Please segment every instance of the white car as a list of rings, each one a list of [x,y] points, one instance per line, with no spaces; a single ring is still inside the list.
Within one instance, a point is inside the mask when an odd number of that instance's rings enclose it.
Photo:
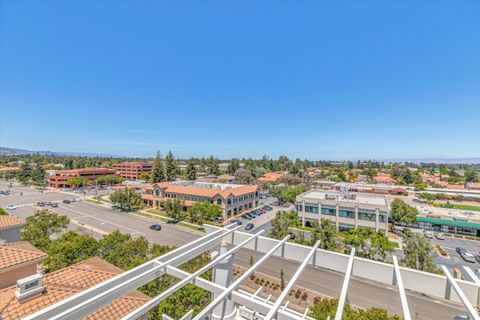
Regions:
[[[433,237],[433,233],[430,231],[424,231],[424,234],[426,238],[432,239]]]
[[[13,205],[9,205],[5,208],[8,210],[14,210],[18,207],[17,206]]]
[[[468,252],[463,252],[460,254],[463,259],[468,262],[474,263],[476,262],[475,257],[474,255]]]

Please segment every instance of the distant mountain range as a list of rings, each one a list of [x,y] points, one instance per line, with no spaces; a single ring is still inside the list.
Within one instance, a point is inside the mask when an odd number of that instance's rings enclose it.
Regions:
[[[45,151],[35,151],[23,149],[15,148],[4,147],[0,147],[0,155],[17,155],[36,154],[54,156],[65,156],[98,157],[103,157],[122,158],[126,158],[126,156],[106,154],[87,153],[77,152],[67,152]]]
[[[23,149],[15,148],[4,147],[0,147],[0,155],[13,155],[36,154],[44,155],[61,156],[71,156],[94,157],[101,157],[124,158],[131,158],[128,156],[105,154],[87,153],[77,152],[68,152],[46,151],[35,151]],[[377,161],[390,162],[405,162],[420,163],[422,162],[427,163],[431,163],[458,164],[480,164],[480,158],[425,158],[421,159],[377,159]],[[351,159],[351,161],[356,161],[355,159]],[[338,160],[341,161],[347,161],[345,160]]]

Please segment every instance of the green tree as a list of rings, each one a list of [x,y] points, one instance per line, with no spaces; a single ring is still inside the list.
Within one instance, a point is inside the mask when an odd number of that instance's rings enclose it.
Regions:
[[[100,178],[96,179],[96,183],[100,185],[112,185],[123,182],[125,179],[122,177],[121,177],[114,175],[106,175],[108,176],[98,177]]]
[[[91,182],[89,179],[81,176],[77,176],[68,180],[68,185],[69,185],[75,188],[76,187],[84,187],[92,183]]]
[[[161,206],[165,209],[167,216],[168,216],[174,220],[174,222],[177,222],[183,219],[185,215],[185,213],[183,210],[184,205],[184,201],[183,201],[179,199],[169,199],[161,202]]]
[[[290,188],[284,189],[282,192],[282,196],[281,196],[284,202],[285,201],[290,203],[294,203],[296,201],[296,197],[301,194],[307,191],[307,189],[305,185],[299,185]]]
[[[95,239],[88,235],[78,233],[70,230],[69,232],[65,233],[55,240],[50,242],[46,249],[48,256],[44,263],[46,267],[46,271],[49,272],[61,269],[89,258],[95,256],[98,248],[98,243]]]
[[[31,179],[32,175],[32,169],[27,163],[23,163],[20,167],[20,168],[16,175],[17,180],[23,184],[27,184]]]
[[[280,289],[283,291],[285,288],[285,281],[284,272],[282,268],[280,271]]]
[[[242,168],[236,170],[235,174],[234,174],[236,182],[242,184],[253,184],[255,181],[255,179],[252,174],[250,170]]]
[[[115,191],[110,197],[110,199],[114,207],[122,211],[126,212],[141,209],[144,205],[144,204],[140,194],[134,191],[136,190],[129,188],[125,188],[127,189]]]
[[[21,232],[21,237],[23,241],[27,241],[36,247],[42,250],[46,249],[50,242],[50,237],[54,234],[60,233],[62,231],[69,225],[69,218],[58,214],[47,209],[38,210],[33,216],[26,217],[26,222]]]
[[[164,162],[163,161],[160,152],[157,152],[157,153],[156,157],[152,166],[152,170],[151,177],[153,183],[163,182],[166,181],[165,174]]]
[[[314,222],[314,229],[312,233],[312,243],[314,243],[318,240],[320,240],[320,244],[319,248],[327,250],[335,251],[338,247],[338,232],[335,225],[328,219],[323,218],[320,220],[320,224]]]
[[[211,155],[207,161],[207,170],[208,174],[213,175],[219,175],[219,167],[218,160],[214,158]]]
[[[296,227],[300,226],[300,222],[297,215],[295,211],[290,211],[286,212],[282,210],[281,212],[277,212],[275,218],[271,220],[271,226],[270,230],[269,237],[277,239],[282,239],[289,234],[289,227]]]
[[[139,174],[139,179],[146,182],[150,181],[151,177],[151,174],[146,172],[143,172]]]
[[[36,168],[32,170],[31,179],[34,183],[42,185],[45,183],[45,170],[41,165],[37,165],[37,167]]]
[[[403,200],[396,198],[391,204],[391,218],[394,222],[413,223],[416,221],[416,218],[418,214],[418,210],[404,202]]]
[[[418,182],[414,184],[415,191],[416,190],[420,190],[418,191],[425,190],[426,190],[428,186],[429,185],[425,182]]]
[[[224,210],[220,206],[213,204],[209,202],[204,201],[202,202],[198,202],[194,203],[192,207],[188,211],[190,218],[191,222],[199,224],[206,220],[212,221],[222,216]]]
[[[357,255],[369,259],[379,260],[384,261],[386,257],[387,253],[393,252],[394,248],[393,243],[389,241],[387,237],[380,231],[376,232],[369,228],[360,228],[356,229],[350,230],[347,234],[344,239],[344,243],[351,246],[355,247]]]
[[[188,180],[192,180],[192,181],[196,179],[197,172],[196,168],[195,163],[191,158],[188,162],[186,172],[187,170],[186,176]]]
[[[230,161],[227,171],[228,174],[233,175],[236,173],[239,168],[240,170],[240,161],[238,159],[234,158],[233,157]]]
[[[398,315],[390,316],[388,315],[387,310],[380,308],[370,308],[366,310],[358,309],[359,310],[352,309],[351,305],[346,301],[343,311],[342,315],[342,319],[349,320],[401,320],[401,317],[397,316]],[[320,320],[335,319],[336,311],[338,307],[338,299],[322,299],[316,302],[310,309],[309,316],[315,319]]]
[[[403,238],[404,246],[404,257],[401,262],[407,267],[418,270],[435,273],[438,273],[439,269],[434,263],[432,258],[433,248],[429,240],[421,234],[414,234],[410,232],[405,233]]]
[[[9,214],[5,209],[4,209],[0,207],[0,216],[10,215]]]
[[[104,236],[99,242],[98,255],[107,261],[125,270],[127,270],[145,262],[150,259],[151,255],[148,239],[141,237],[133,239],[131,235],[123,233],[115,229],[115,231]]]
[[[173,155],[171,151],[170,150],[165,159],[165,177],[166,181],[174,181],[176,178],[177,170],[177,166]]]

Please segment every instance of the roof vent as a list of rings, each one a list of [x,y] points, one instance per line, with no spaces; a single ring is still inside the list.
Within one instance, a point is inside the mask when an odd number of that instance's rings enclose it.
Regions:
[[[45,288],[43,284],[42,274],[37,273],[37,274],[17,280],[17,286],[15,294],[19,302],[22,303],[30,300],[37,297],[41,296]]]

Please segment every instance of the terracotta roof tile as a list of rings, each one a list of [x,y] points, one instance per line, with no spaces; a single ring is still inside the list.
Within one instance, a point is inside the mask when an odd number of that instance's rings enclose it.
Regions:
[[[200,196],[205,197],[212,198],[218,195],[225,199],[230,195],[236,196],[243,195],[249,193],[255,192],[259,187],[255,185],[244,185],[237,187],[223,190],[217,189],[212,189],[187,186],[173,185],[167,182],[163,182],[155,184],[170,193],[180,194],[194,196]]]
[[[20,304],[15,297],[15,286],[13,286],[0,290],[0,313],[4,320],[16,320],[35,312],[106,280],[122,272],[122,270],[97,257],[95,257],[71,266],[51,273],[44,276],[44,285],[46,288],[42,296],[33,299]],[[122,317],[148,301],[149,297],[137,291],[134,291],[101,308],[84,318],[89,320],[118,319]]]
[[[15,216],[11,215],[2,215],[4,216],[0,216],[0,230],[9,228],[17,226],[20,226],[24,224],[23,220]]]
[[[47,254],[37,249],[27,242],[14,242],[16,243],[0,244],[0,271],[14,266],[28,262],[31,262],[47,258]]]

